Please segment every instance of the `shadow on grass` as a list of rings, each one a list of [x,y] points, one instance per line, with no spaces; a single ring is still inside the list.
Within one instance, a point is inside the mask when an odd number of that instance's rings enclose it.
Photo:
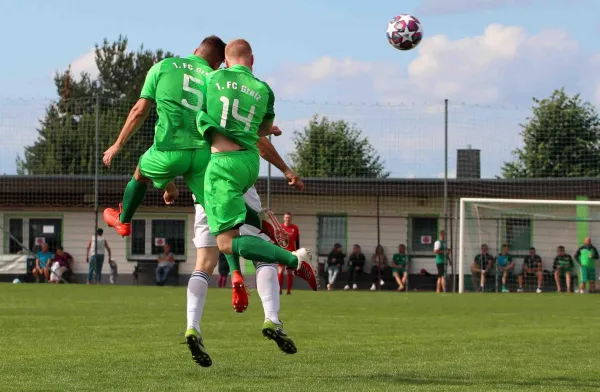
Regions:
[[[510,376],[500,379],[496,377],[484,376],[473,377],[453,376],[423,376],[423,374],[398,374],[383,373],[379,374],[339,376],[334,378],[345,379],[352,379],[358,382],[389,382],[412,385],[453,386],[484,386],[537,387],[560,388],[558,387],[585,388],[597,388],[600,384],[600,379],[587,380],[583,380],[572,377],[534,377],[523,380],[510,379]]]

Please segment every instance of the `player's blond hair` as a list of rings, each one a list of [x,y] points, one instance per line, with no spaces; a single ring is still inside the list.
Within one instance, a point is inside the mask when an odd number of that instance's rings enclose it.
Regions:
[[[228,43],[225,49],[225,55],[227,59],[235,60],[250,60],[252,57],[252,49],[248,41],[241,39],[234,39]]]

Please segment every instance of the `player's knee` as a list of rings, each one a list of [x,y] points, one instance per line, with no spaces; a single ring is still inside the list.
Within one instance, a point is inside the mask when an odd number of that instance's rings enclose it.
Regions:
[[[205,248],[198,248],[197,251],[196,263],[195,270],[204,272],[210,274],[213,272],[217,265],[218,261],[218,255],[219,251],[217,247],[207,247]]]

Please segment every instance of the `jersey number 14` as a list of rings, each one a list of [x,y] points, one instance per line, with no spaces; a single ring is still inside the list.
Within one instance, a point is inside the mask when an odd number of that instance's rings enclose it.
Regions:
[[[233,119],[241,122],[245,124],[244,131],[249,131],[251,127],[251,123],[255,112],[255,105],[251,106],[247,117],[245,117],[239,113],[239,105],[240,101],[238,99],[234,99],[231,108],[231,114],[229,110],[230,108],[230,102],[229,98],[225,96],[221,96],[220,100],[223,104],[221,116],[221,120],[220,124],[222,128],[227,128],[227,123],[229,119],[230,113]]]

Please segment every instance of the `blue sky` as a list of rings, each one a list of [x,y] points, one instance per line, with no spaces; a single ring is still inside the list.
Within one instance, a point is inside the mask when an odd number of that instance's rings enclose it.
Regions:
[[[174,2],[147,0],[143,2],[113,1],[41,1],[0,2],[0,36],[5,37],[2,47],[11,60],[0,62],[0,134],[13,151],[35,138],[35,123],[47,99],[55,98],[52,74],[72,64],[76,70],[91,70],[93,63],[89,54],[95,43],[117,38],[120,33],[128,36],[132,47],[163,48],[181,55],[189,54],[207,34],[217,34],[226,40],[237,37],[247,38],[253,45],[256,59],[255,74],[271,82],[281,102],[278,119],[293,129],[300,129],[315,110],[336,118],[350,117],[376,145],[387,137],[395,141],[381,146],[388,168],[394,176],[436,177],[440,171],[439,157],[440,103],[447,97],[454,104],[485,105],[511,108],[484,115],[483,109],[462,109],[459,117],[451,120],[451,147],[462,147],[482,134],[497,135],[499,130],[506,130],[506,144],[500,158],[488,163],[487,176],[497,174],[499,164],[518,143],[518,122],[524,118],[532,96],[546,96],[555,88],[565,86],[569,92],[582,92],[583,96],[596,104],[600,103],[600,2],[592,0],[411,0],[402,2],[328,1],[306,0],[299,2],[263,0],[202,3],[182,0]],[[413,13],[423,24],[425,39],[416,51],[404,52],[395,51],[384,38],[387,21],[399,13]],[[406,158],[406,138],[414,140],[414,148],[426,150],[426,141],[435,139],[436,158],[430,167],[415,164]],[[390,102],[395,105],[419,103],[414,107],[400,106],[383,124],[362,102]],[[0,156],[0,172],[14,172],[14,154]],[[292,150],[289,133],[275,144],[285,153]],[[476,149],[499,148],[483,136]],[[358,104],[354,109],[322,103],[340,101]],[[309,107],[299,101],[320,102],[318,107]]]

